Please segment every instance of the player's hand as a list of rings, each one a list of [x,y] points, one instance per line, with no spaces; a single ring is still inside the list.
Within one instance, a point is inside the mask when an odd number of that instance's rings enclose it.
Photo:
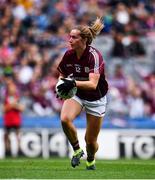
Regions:
[[[76,87],[76,83],[74,79],[61,78],[61,80],[62,80],[65,82],[57,87],[59,92],[64,93],[62,94],[67,95],[72,88],[75,87]]]
[[[59,100],[64,100],[60,97],[59,96],[56,91],[53,92],[56,94],[56,98],[61,99]]]

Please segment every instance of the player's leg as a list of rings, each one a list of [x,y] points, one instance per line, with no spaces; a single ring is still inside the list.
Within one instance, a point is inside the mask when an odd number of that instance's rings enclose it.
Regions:
[[[105,96],[100,99],[95,101],[90,102],[86,101],[83,102],[85,106],[86,115],[87,119],[87,125],[85,137],[86,144],[87,156],[87,160],[86,165],[87,169],[95,169],[95,153],[96,153],[98,149],[98,145],[97,141],[98,135],[102,125],[103,118],[105,114],[106,107],[107,101],[106,96]]]
[[[71,144],[71,145],[76,143],[78,141],[77,136],[77,132],[75,126],[73,125],[73,121],[80,113],[82,109],[81,105],[79,103],[72,99],[68,99],[64,102],[61,112],[61,121],[62,127],[68,139]],[[72,148],[76,150],[76,145],[75,147]]]
[[[11,145],[9,136],[10,132],[10,129],[6,127],[5,129],[4,136],[5,150],[5,152],[6,156],[10,156],[11,154],[11,147],[10,143]]]
[[[69,100],[65,100],[65,101],[62,108],[61,113],[61,122],[63,130],[67,137],[69,141],[73,148],[74,152],[74,154],[71,163],[73,167],[78,166],[80,162],[80,158],[84,155],[83,150],[80,149],[79,143],[77,135],[77,132],[75,126],[73,125],[73,121],[80,113],[82,109],[82,107],[80,103],[73,99],[67,99]]]
[[[89,170],[94,170],[95,168],[95,153],[97,152],[98,148],[97,138],[100,130],[101,128],[103,117],[100,117],[89,114],[87,114],[87,127],[85,137],[86,145],[87,155],[87,159],[86,166],[88,170],[91,169]]]
[[[16,128],[16,125],[14,129],[15,131],[17,142],[17,148],[19,154],[20,148],[20,127],[18,125]]]

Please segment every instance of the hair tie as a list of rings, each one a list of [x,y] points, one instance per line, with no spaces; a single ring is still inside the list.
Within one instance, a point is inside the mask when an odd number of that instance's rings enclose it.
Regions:
[[[88,27],[92,34],[92,36],[94,32],[93,31],[90,27]]]

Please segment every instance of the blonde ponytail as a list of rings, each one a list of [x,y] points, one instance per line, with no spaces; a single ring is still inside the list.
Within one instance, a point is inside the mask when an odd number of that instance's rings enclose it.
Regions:
[[[95,38],[101,31],[104,27],[104,25],[102,21],[102,18],[97,18],[92,25],[92,26],[89,27],[90,30],[92,34],[93,38]]]
[[[81,32],[80,34],[82,38],[87,38],[87,43],[89,46],[92,42],[95,37],[96,39],[96,37],[101,31],[104,27],[104,25],[102,19],[103,18],[97,18],[93,23],[91,26],[84,26],[82,25],[75,28],[77,29]]]

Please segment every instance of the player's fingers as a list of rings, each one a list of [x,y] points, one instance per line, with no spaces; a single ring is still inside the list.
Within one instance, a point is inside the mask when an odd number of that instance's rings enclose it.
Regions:
[[[56,94],[56,98],[61,99],[59,100],[64,100],[62,98],[57,95]]]
[[[61,91],[65,88],[63,86],[58,86],[57,88],[59,93]]]

